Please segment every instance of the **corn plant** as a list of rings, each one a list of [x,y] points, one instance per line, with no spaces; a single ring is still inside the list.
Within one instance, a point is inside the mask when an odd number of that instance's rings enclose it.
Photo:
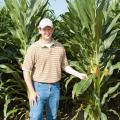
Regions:
[[[51,15],[50,11],[48,7],[48,0],[4,0],[5,4],[5,10],[7,13],[6,18],[4,18],[3,24],[5,24],[5,21],[7,21],[9,25],[4,30],[3,28],[4,31],[0,33],[0,52],[0,84],[1,82],[0,87],[1,95],[3,95],[0,99],[2,100],[3,106],[2,104],[3,112],[1,108],[0,112],[2,113],[1,118],[2,119],[6,120],[15,119],[19,120],[23,119],[27,119],[28,117],[29,106],[27,96],[27,88],[23,79],[22,71],[21,69],[21,65],[23,61],[24,56],[29,45],[36,41],[38,37],[37,27],[39,20],[43,18],[44,16],[48,16]],[[1,28],[2,30],[2,25]]]
[[[117,96],[118,89],[120,85],[119,80],[118,80],[114,86],[110,86],[108,90],[104,91],[102,91],[103,86],[105,86],[109,79],[109,76],[113,74],[114,69],[116,69],[120,70],[120,62],[115,63],[117,64],[112,65],[112,60],[114,59],[115,55],[114,53],[120,49],[116,47],[116,48],[112,46],[120,29],[120,23],[119,21],[120,17],[120,13],[117,13],[113,19],[110,15],[111,2],[108,0],[109,1],[101,0],[91,0],[87,1],[83,0],[70,0],[72,1],[67,1],[68,5],[69,12],[66,12],[65,15],[61,15],[62,19],[61,23],[60,21],[60,26],[62,30],[62,34],[64,37],[65,44],[64,44],[69,54],[68,57],[70,57],[70,65],[76,68],[78,71],[83,72],[88,74],[88,79],[87,79],[83,81],[76,82],[73,87],[72,94],[72,98],[76,97],[80,100],[79,96],[83,94],[85,92],[85,96],[84,104],[82,108],[84,111],[84,119],[87,120],[107,120],[108,118],[106,114],[103,112],[106,112],[104,108],[105,103],[114,96]],[[71,75],[71,78],[68,79],[66,83],[66,87],[68,86],[70,81],[73,80]],[[114,110],[110,110],[115,112],[119,119],[119,114]],[[77,116],[73,118],[77,120]]]

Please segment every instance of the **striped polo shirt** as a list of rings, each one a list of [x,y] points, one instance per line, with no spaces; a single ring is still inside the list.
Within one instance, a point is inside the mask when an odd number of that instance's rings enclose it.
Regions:
[[[25,56],[24,61],[22,66],[22,70],[26,71],[30,71],[32,74],[31,73],[32,80],[39,82],[51,83],[58,82],[61,78],[61,74],[62,68],[63,70],[65,66],[68,66],[68,63],[65,50],[62,44],[58,42],[53,40],[51,45],[50,47],[44,46],[46,45],[42,43],[41,40],[38,40],[38,41],[34,43],[29,47]]]

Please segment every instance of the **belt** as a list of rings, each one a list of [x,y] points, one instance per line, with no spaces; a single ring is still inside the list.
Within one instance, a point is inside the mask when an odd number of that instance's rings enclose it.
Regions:
[[[61,82],[57,81],[59,82],[48,83],[44,82],[32,81],[34,82],[44,84],[57,84]]]

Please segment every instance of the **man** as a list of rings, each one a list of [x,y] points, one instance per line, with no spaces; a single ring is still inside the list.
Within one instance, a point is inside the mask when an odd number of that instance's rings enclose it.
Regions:
[[[31,45],[28,49],[26,54],[25,57],[22,68],[23,70],[24,78],[28,88],[29,93],[30,111],[30,120],[42,120],[43,118],[43,116],[42,116],[45,104],[47,105],[46,114],[47,120],[56,120],[57,118],[57,112],[59,103],[60,93],[60,84],[59,82],[61,78],[61,69],[68,73],[73,75],[81,79],[85,79],[87,76],[86,74],[80,73],[75,70],[69,66],[67,59],[65,50],[61,43],[57,42],[52,39],[52,34],[54,30],[52,21],[50,19],[46,18],[45,18],[41,20],[38,27],[39,31],[39,34],[41,34],[41,38],[36,42]]]

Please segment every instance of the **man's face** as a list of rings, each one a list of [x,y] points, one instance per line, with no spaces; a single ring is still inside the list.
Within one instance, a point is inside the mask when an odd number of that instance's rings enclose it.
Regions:
[[[52,28],[48,26],[44,27],[46,28],[41,28],[39,29],[39,33],[40,33],[43,39],[47,40],[51,39],[53,31],[53,28]]]

